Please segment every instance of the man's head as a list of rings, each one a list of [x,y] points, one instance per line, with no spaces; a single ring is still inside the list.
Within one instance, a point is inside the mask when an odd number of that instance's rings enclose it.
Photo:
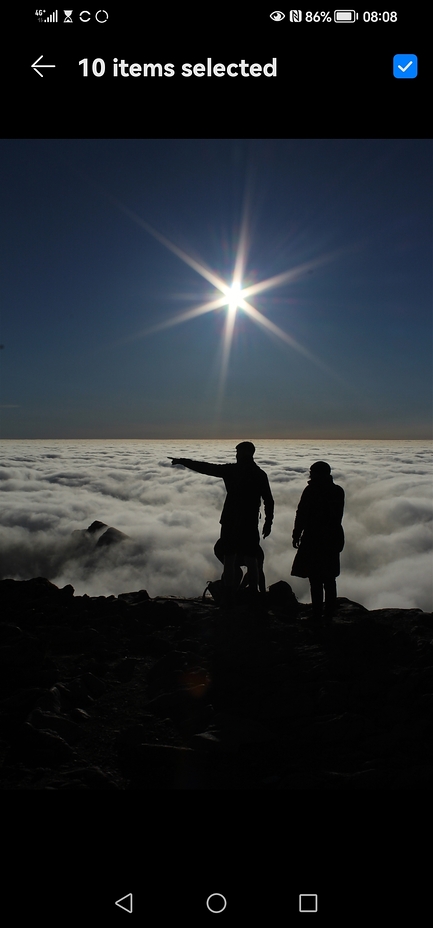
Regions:
[[[248,441],[244,441],[236,446],[236,458],[238,463],[249,462],[253,460],[253,456],[255,452],[255,447],[253,443]]]

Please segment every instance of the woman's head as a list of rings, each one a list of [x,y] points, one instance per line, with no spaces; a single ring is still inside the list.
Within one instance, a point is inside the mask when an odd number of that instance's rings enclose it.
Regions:
[[[331,474],[331,470],[330,466],[327,462],[319,461],[310,466],[310,480],[328,480]]]

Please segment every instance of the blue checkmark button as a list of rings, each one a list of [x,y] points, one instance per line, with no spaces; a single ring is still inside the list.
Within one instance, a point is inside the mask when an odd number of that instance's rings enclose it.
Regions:
[[[393,74],[395,78],[405,79],[414,78],[417,76],[418,70],[418,60],[416,55],[402,54],[394,55],[393,62]]]

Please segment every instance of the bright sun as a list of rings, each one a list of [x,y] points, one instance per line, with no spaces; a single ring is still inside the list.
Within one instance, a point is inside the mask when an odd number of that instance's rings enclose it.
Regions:
[[[221,389],[226,379],[237,311],[240,307],[246,315],[269,335],[277,337],[331,375],[335,377],[335,373],[290,335],[275,324],[249,302],[248,298],[294,281],[319,266],[327,263],[336,256],[328,254],[304,263],[282,273],[245,287],[241,285],[247,260],[247,223],[244,217],[238,243],[231,285],[227,283],[212,270],[177,246],[122,204],[114,201],[121,210],[212,285],[219,294],[214,298],[177,315],[136,335],[140,337],[191,320],[209,312],[227,307],[227,311],[223,336],[221,374]]]
[[[241,287],[239,283],[233,283],[229,290],[228,299],[228,305],[230,310],[235,311],[241,301]]]

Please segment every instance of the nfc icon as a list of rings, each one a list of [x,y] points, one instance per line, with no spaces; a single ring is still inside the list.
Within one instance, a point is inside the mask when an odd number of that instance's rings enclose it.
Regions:
[[[289,17],[290,21],[293,22],[301,22],[302,20],[302,11],[300,10],[290,10]]]

